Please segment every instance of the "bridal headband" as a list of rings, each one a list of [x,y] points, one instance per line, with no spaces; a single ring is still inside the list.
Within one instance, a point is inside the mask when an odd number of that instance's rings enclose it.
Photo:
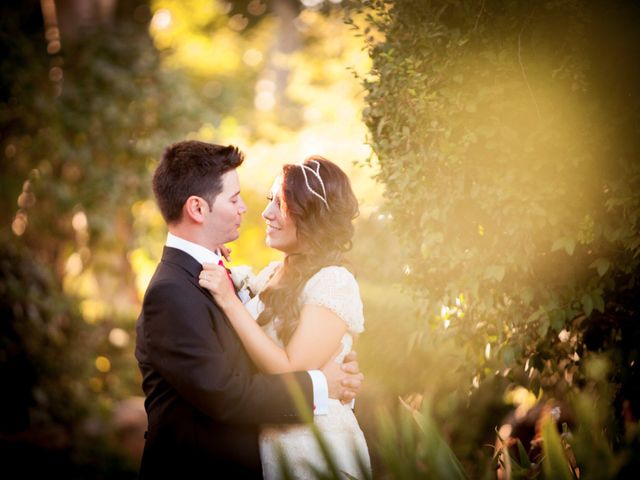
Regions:
[[[312,194],[320,199],[324,203],[328,210],[330,210],[327,200],[325,187],[322,179],[320,175],[320,163],[314,159],[309,161],[315,163],[315,170],[311,167],[303,163],[296,164],[300,167],[304,177],[306,185],[308,189]],[[322,195],[311,187],[309,183],[307,173],[309,172],[315,176],[319,182],[322,189]]]

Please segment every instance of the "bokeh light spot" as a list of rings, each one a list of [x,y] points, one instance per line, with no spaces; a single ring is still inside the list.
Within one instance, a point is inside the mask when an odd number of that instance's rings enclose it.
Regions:
[[[111,367],[111,363],[107,357],[103,356],[98,356],[95,361],[95,366],[97,370],[103,373],[106,373],[110,371]]]

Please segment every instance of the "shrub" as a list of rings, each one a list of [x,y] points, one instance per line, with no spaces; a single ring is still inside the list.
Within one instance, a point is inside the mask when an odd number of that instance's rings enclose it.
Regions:
[[[640,413],[637,358],[640,239],[639,99],[635,93],[640,77],[637,22],[640,10],[634,2],[579,2],[560,0],[542,4],[509,0],[479,2],[458,0],[362,1],[372,69],[362,81],[368,95],[364,115],[386,199],[403,251],[397,267],[405,270],[405,285],[421,306],[411,344],[409,376],[435,399],[434,414],[447,419],[450,436],[474,429],[465,419],[475,388],[502,376],[508,384],[522,385],[537,393],[560,398],[591,385],[584,365],[595,352],[606,352],[613,365],[607,378],[614,385],[612,404],[616,407],[606,430],[614,445],[623,442],[623,404],[633,420]],[[499,399],[505,391],[504,387],[492,394]]]

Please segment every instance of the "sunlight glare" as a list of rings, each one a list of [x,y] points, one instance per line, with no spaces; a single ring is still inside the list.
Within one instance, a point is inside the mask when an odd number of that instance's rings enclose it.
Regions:
[[[254,104],[257,109],[261,111],[269,111],[274,108],[276,103],[275,98],[273,92],[263,91],[257,93],[255,97]]]
[[[71,254],[67,260],[65,264],[65,275],[74,277],[79,275],[83,269],[83,263],[80,254],[76,252]]]
[[[126,346],[129,342],[130,336],[126,331],[121,328],[113,328],[110,332],[108,338],[111,344],[118,348],[122,348]]]
[[[313,8],[318,6],[322,4],[324,0],[301,0],[301,2],[305,7],[309,8]]]
[[[76,232],[86,230],[88,225],[88,220],[86,215],[83,211],[79,211],[75,213],[72,219],[72,226]]]
[[[518,386],[506,393],[504,399],[506,403],[516,406],[515,414],[517,419],[523,418],[527,413],[536,403],[537,399],[534,393],[522,386]]]
[[[83,318],[86,323],[92,325],[97,323],[99,319],[105,316],[107,311],[107,307],[105,303],[99,300],[87,299],[80,302],[80,307]]]
[[[170,27],[172,23],[172,16],[171,12],[167,9],[159,9],[153,16],[151,23],[152,28],[156,30],[164,30]]]
[[[243,56],[243,62],[247,65],[253,67],[258,66],[263,60],[263,55],[260,51],[251,48],[246,51]]]

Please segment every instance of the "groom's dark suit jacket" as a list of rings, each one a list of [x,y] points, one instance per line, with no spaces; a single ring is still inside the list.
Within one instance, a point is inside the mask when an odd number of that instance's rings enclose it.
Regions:
[[[143,378],[142,386],[146,397],[145,405],[148,417],[148,429],[140,472],[140,479],[159,478],[262,478],[258,446],[258,426],[263,423],[292,423],[300,421],[287,386],[293,378],[301,386],[307,405],[312,406],[312,388],[310,376],[305,372],[284,376],[263,375],[257,372],[224,314],[214,302],[210,294],[198,285],[198,276],[202,267],[193,257],[177,249],[165,247],[162,259],[147,289],[137,324],[136,355]]]

